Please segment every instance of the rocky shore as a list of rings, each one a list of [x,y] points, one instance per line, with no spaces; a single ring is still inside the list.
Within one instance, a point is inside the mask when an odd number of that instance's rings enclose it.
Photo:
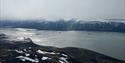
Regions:
[[[2,34],[0,34],[0,63],[125,63],[125,61],[123,61],[116,59],[113,58],[96,52],[85,49],[72,47],[60,48],[53,47],[47,46],[41,46],[33,43],[33,41],[29,38],[28,38],[23,41],[12,41],[6,40],[6,35]]]

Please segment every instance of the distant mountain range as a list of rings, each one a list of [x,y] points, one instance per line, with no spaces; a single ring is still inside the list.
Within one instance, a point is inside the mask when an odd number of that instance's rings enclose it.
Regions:
[[[119,32],[125,32],[125,19],[113,19],[97,20],[93,20],[89,21],[85,20],[72,20],[74,19],[70,20],[66,20],[60,19],[62,20],[54,20],[56,21],[52,20],[53,21],[49,20],[22,20],[24,21],[18,20],[0,20],[0,28],[29,28],[33,29],[46,30],[78,30],[93,31],[104,31]]]

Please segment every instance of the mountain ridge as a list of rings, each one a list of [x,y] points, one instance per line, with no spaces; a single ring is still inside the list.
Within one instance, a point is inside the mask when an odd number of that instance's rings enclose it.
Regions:
[[[125,32],[125,21],[124,19],[120,19],[123,21],[117,21],[118,19],[117,20],[111,19],[107,19],[107,21],[100,21],[96,20],[98,21],[94,20],[96,21],[92,20],[94,21],[89,21],[75,20],[71,19],[73,20],[65,20],[61,19],[63,20],[52,21],[44,20],[39,21],[35,20],[27,21],[28,20],[24,21],[18,21],[2,20],[0,22],[0,28],[28,28],[42,30],[62,30],[66,31],[71,30],[76,30],[91,31],[103,31],[118,32]]]

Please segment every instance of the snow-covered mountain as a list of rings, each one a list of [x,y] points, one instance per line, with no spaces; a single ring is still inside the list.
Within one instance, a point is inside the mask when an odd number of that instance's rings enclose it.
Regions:
[[[2,27],[6,27],[21,28],[30,28],[44,30],[80,30],[95,31],[106,31],[121,32],[125,32],[125,19],[105,19],[101,20],[103,19],[93,20],[88,20],[90,21],[86,20],[65,20],[61,19],[63,20],[50,21],[52,20],[40,20],[42,21],[38,20],[30,20],[32,21],[28,20],[21,21],[13,20],[2,20],[0,21],[0,25],[1,29]]]

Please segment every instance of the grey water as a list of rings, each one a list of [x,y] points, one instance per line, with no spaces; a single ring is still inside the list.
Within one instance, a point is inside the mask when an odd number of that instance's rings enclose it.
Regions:
[[[37,45],[49,46],[60,47],[58,48],[67,47],[76,47],[83,48],[91,50],[107,55],[121,60],[125,60],[125,33],[109,32],[105,32],[89,31],[55,31],[39,30],[33,29],[17,28],[5,28],[7,29],[0,28],[0,33],[4,33],[4,34],[8,35],[9,39],[7,40],[23,40],[24,37],[28,37],[32,39],[34,43],[39,44]]]

